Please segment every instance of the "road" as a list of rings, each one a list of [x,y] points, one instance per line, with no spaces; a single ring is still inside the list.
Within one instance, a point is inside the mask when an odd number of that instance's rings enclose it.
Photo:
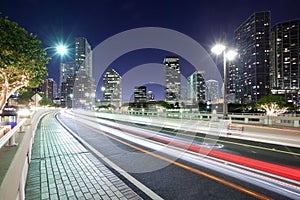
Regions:
[[[134,124],[118,125],[113,128],[109,121],[84,117],[74,116],[65,113],[59,115],[59,119],[65,124],[77,135],[87,142],[105,157],[124,170],[140,182],[165,199],[258,199],[287,199],[287,197],[293,199],[300,198],[299,190],[300,192],[299,182],[290,180],[269,174],[238,165],[230,164],[221,160],[210,157],[204,157],[196,153],[161,143],[128,133],[128,131],[142,132],[145,134],[153,133],[154,127],[148,127],[152,130],[141,129],[141,125]],[[254,142],[243,143],[243,141],[231,140],[227,138],[220,138],[216,141],[213,141],[214,138],[205,139],[205,141],[209,140],[213,147],[219,151],[235,154],[270,162],[277,164],[281,164],[293,166],[299,166],[299,154],[298,149],[285,149],[279,146],[263,146]],[[176,132],[176,138],[185,142],[192,141],[192,144],[203,144],[203,135],[200,134],[194,135],[193,140],[189,140],[190,133],[181,134],[178,138],[178,130],[162,129],[158,132],[154,132],[155,134],[173,138],[174,134],[169,134]],[[127,181],[138,193],[146,199],[148,198],[137,186]],[[117,174],[122,172],[115,171]]]

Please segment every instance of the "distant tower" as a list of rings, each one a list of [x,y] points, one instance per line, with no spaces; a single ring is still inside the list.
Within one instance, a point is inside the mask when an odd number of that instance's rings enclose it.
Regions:
[[[269,43],[270,35],[270,12],[257,12],[252,15],[235,30],[234,35],[234,39],[235,45],[239,52],[240,57],[237,60],[237,71],[233,70],[232,73],[236,73],[235,79],[236,83],[235,87],[237,92],[236,93],[236,97],[239,103],[250,103],[254,104],[259,99],[265,95],[270,94],[270,75],[269,71],[270,65],[270,47]],[[229,74],[228,78],[229,77],[234,77]],[[228,84],[226,87],[228,88]]]
[[[40,91],[44,94],[44,98],[51,100],[53,100],[57,95],[57,85],[55,81],[53,80],[55,79],[50,78],[46,78],[45,80],[44,78],[44,83],[40,85]]]
[[[205,102],[206,98],[205,99],[206,87],[204,76],[204,71],[196,71],[193,73],[187,78],[188,82],[188,89],[187,87],[188,98],[189,100],[193,100],[195,102]]]
[[[75,39],[75,78],[73,96],[73,107],[87,109],[92,109],[95,105],[96,89],[96,85],[95,81],[92,76],[92,52],[91,47],[86,38],[82,37],[80,37]]]
[[[165,86],[166,87],[165,92],[165,100],[168,102],[178,102],[181,98],[181,85],[179,60],[180,59],[176,56],[167,56],[169,57],[165,57],[164,61],[165,67],[165,78],[166,76],[165,83],[166,83]]]
[[[134,89],[134,102],[137,103],[142,103],[147,102],[147,87],[145,86],[136,86]]]
[[[213,101],[215,99],[219,98],[219,85],[218,81],[214,80],[207,80],[206,83],[206,101]]]
[[[153,91],[148,91],[147,94],[147,100],[148,102],[155,101],[155,93],[154,95]]]
[[[75,63],[73,62],[69,62],[65,63],[61,63],[60,66],[60,95],[61,105],[70,108],[72,107],[72,101],[74,85],[75,75]]]
[[[64,82],[66,82],[67,78],[67,77],[72,76],[74,76],[75,72],[75,63],[73,62],[68,62],[64,63],[60,63],[60,85]]]
[[[271,76],[271,83],[272,93],[284,95],[288,100],[289,102],[293,102],[295,104],[300,105],[299,93],[300,85],[300,57],[299,59],[300,51],[300,19],[295,20],[291,20],[286,22],[279,23],[274,26],[271,31],[271,68],[270,72]]]
[[[79,69],[83,70],[87,75],[87,76],[92,77],[92,52],[91,47],[86,38],[82,37],[77,37],[79,38],[75,38],[75,70],[77,73]]]
[[[112,105],[116,107],[120,107],[122,104],[122,77],[113,69],[111,69],[104,74],[102,88],[103,96],[103,100],[102,102],[107,105],[111,104]]]

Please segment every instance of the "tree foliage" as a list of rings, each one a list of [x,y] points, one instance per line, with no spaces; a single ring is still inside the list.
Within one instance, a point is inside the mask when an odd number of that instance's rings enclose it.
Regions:
[[[158,101],[157,100],[156,105],[159,105],[167,109],[171,109],[172,108],[170,104],[165,101]]]
[[[20,89],[25,87],[29,87],[33,88],[36,87],[43,82],[42,78],[47,75],[47,69],[45,65],[47,64],[49,60],[46,56],[45,50],[41,49],[41,43],[36,36],[28,33],[25,29],[20,27],[17,23],[11,21],[6,18],[0,18],[0,112],[1,112],[8,98],[13,94]]]
[[[49,99],[44,98],[42,99],[38,102],[41,106],[53,106],[54,105],[53,101]]]
[[[281,114],[287,111],[289,107],[289,104],[286,98],[282,96],[269,94],[269,95],[263,97],[257,101],[257,108],[263,109],[265,110],[267,115],[276,116]]]

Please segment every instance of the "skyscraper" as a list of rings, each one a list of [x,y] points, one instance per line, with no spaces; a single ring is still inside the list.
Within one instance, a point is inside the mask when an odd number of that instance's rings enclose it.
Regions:
[[[86,38],[82,37],[77,37],[79,38],[75,38],[75,71],[79,71],[79,69],[80,69],[86,72],[86,74],[90,77],[92,77],[92,52],[91,47]]]
[[[60,66],[60,77],[59,90],[58,92],[60,95],[61,102],[63,106],[67,106],[65,104],[67,100],[67,96],[68,96],[74,93],[73,92],[73,87],[74,83],[70,83],[70,79],[72,79],[74,82],[75,68],[75,63],[73,62],[68,62],[64,63],[61,63]],[[67,87],[71,87],[72,88],[67,88]],[[72,91],[70,94],[69,92],[71,91]],[[70,91],[68,92],[66,91]]]
[[[66,81],[69,76],[74,76],[75,72],[75,63],[73,62],[68,62],[64,63],[61,63],[60,66],[60,86],[63,82],[67,82]]]
[[[169,57],[165,57],[164,61],[165,67],[165,77],[166,75],[165,82],[165,100],[172,103],[177,102],[181,99],[181,81],[180,77],[181,73],[180,74],[179,58],[176,56],[167,56]]]
[[[279,23],[272,27],[271,34],[271,68],[270,72],[271,78],[271,83],[272,93],[277,94],[281,94],[285,96],[289,101],[299,105],[300,103],[299,97],[300,79],[300,57],[299,59],[300,51],[300,19]]]
[[[204,71],[196,71],[193,73],[187,78],[188,84],[187,90],[188,94],[188,98],[189,100],[193,100],[193,102],[205,102],[206,98],[205,99],[206,86],[204,76]]]
[[[92,52],[91,47],[86,38],[82,37],[80,37],[75,39],[75,59],[74,63],[75,67],[75,78],[73,94],[73,107],[80,108],[88,109],[92,109],[95,105],[95,100],[96,86],[95,81],[92,76]]]
[[[215,99],[219,98],[219,85],[218,81],[214,80],[207,80],[206,83],[206,101],[210,101],[210,102],[214,100]]]
[[[137,103],[143,103],[147,102],[147,87],[145,86],[136,86],[134,89],[134,102]]]
[[[238,60],[236,68],[237,68],[235,79],[236,85],[236,97],[239,103],[254,103],[261,97],[270,93],[270,80],[269,76],[270,60],[270,47],[269,43],[270,35],[270,12],[259,12],[252,15],[235,30],[234,35],[234,39],[235,45],[239,52],[240,58],[236,60]],[[230,74],[229,77],[233,77]],[[226,87],[228,88],[228,84]]]
[[[102,102],[107,105],[111,104],[112,105],[116,107],[120,107],[122,104],[122,77],[113,69],[111,69],[104,74],[102,88],[103,96],[103,100]]]
[[[54,100],[52,99],[56,98],[57,94],[57,85],[55,81],[53,80],[55,79],[50,78],[46,78],[45,80],[44,78],[44,83],[40,85],[40,90],[43,94],[45,99]]]

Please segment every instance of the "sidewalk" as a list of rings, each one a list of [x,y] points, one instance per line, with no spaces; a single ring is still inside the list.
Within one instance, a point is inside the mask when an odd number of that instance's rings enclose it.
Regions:
[[[51,113],[42,119],[36,132],[32,152],[32,156],[27,178],[26,189],[26,199],[113,199],[142,199],[129,187],[77,141],[77,140],[58,123]]]

